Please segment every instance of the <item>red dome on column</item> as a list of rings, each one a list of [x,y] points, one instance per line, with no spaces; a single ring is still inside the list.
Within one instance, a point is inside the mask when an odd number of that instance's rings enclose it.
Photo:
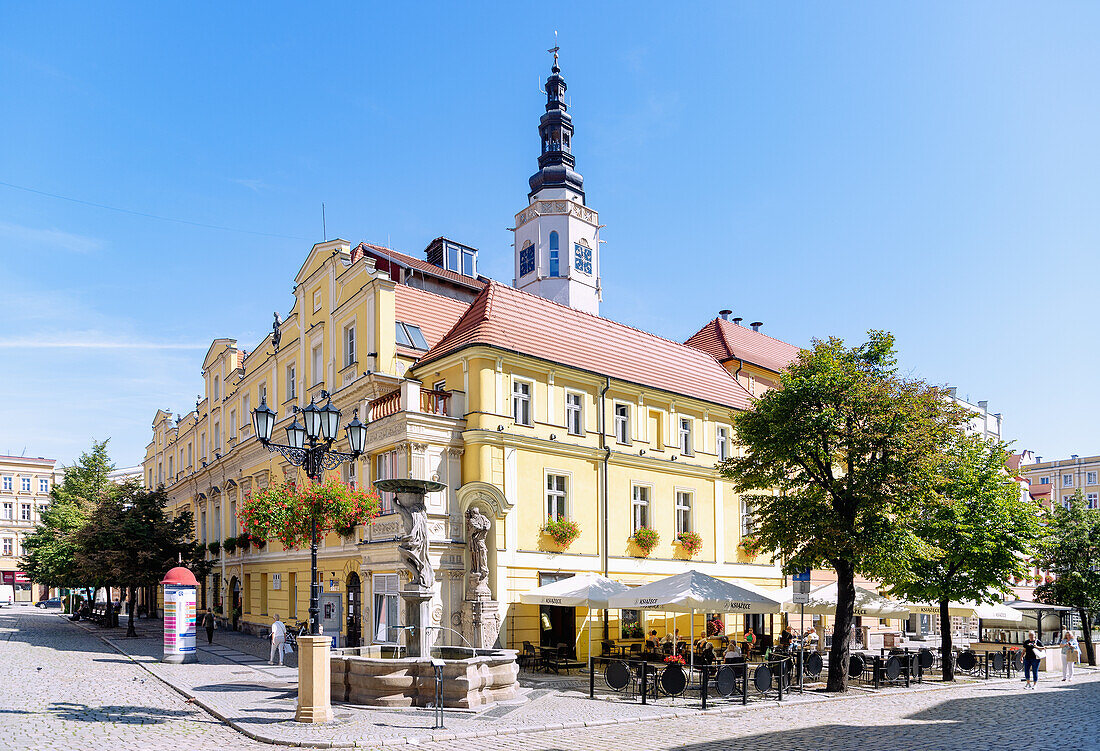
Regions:
[[[168,572],[160,583],[163,585],[188,586],[193,586],[197,587],[199,584],[195,576],[188,568],[180,566],[172,569]]]

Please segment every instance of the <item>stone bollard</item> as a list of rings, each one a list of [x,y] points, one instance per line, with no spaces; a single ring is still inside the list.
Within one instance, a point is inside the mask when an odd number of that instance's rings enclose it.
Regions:
[[[298,640],[298,704],[295,716],[296,721],[306,723],[324,723],[332,720],[330,674],[331,670],[330,659],[331,638],[324,636],[299,636]]]

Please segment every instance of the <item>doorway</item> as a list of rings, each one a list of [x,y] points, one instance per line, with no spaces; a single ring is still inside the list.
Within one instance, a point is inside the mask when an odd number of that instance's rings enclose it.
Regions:
[[[576,630],[576,607],[551,606],[541,605],[539,614],[540,646],[547,647],[555,647],[560,644],[565,644],[571,658],[575,658]],[[573,573],[543,573],[539,572],[539,587],[553,582],[572,577]]]
[[[241,586],[240,581],[237,577],[233,577],[230,584],[231,596],[230,622],[232,630],[238,630],[241,613]]]
[[[361,611],[362,603],[361,580],[357,572],[350,572],[347,578],[346,633],[347,647],[357,647],[361,646],[362,628],[362,616]]]

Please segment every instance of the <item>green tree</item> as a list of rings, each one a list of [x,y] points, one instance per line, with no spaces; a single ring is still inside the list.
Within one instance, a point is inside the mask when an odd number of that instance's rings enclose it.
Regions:
[[[1056,604],[1074,608],[1080,617],[1087,658],[1089,665],[1096,665],[1095,648],[1092,639],[1092,625],[1100,609],[1100,513],[1085,506],[1080,488],[1071,497],[1069,508],[1057,504],[1049,513],[1044,521],[1044,534],[1038,546],[1037,564],[1055,574],[1054,582],[1041,584],[1035,591],[1037,601],[1049,604]]]
[[[164,574],[186,558],[192,563],[198,552],[193,539],[193,517],[188,511],[172,519],[165,511],[167,496],[162,489],[148,491],[135,481],[118,486],[116,491],[103,499],[92,514],[80,537],[79,564],[100,581],[110,581],[128,589],[128,636],[136,636],[134,621],[137,588],[159,583]]]
[[[93,443],[90,451],[83,453],[73,465],[65,468],[62,480],[51,489],[51,501],[42,514],[38,527],[23,540],[24,554],[20,565],[32,580],[51,587],[85,587],[96,584],[78,564],[78,556],[80,535],[97,505],[113,491],[114,487],[107,475],[114,467],[109,458],[105,441]],[[90,600],[94,593],[90,591],[86,594]]]
[[[750,410],[735,416],[735,431],[746,453],[721,463],[721,469],[753,506],[753,521],[762,549],[779,555],[789,570],[830,567],[837,573],[838,599],[829,664],[827,691],[846,691],[855,595],[854,575],[885,580],[895,579],[929,548],[912,531],[918,516],[931,500],[935,468],[942,458],[942,447],[967,416],[963,410],[923,382],[897,376],[893,336],[886,332],[870,331],[867,343],[849,349],[840,338],[814,342],[781,376],[781,386],[764,394]]]
[[[1005,445],[977,436],[959,433],[949,442],[937,487],[941,502],[931,506],[915,520],[914,533],[927,545],[927,557],[914,559],[901,577],[891,582],[893,592],[915,601],[939,603],[941,623],[941,655],[951,655],[950,601],[995,602],[1010,578],[1023,572],[1025,560],[1038,533],[1039,506],[1022,497],[1020,485],[1007,473]],[[954,666],[950,660],[943,660],[943,681],[954,681]]]

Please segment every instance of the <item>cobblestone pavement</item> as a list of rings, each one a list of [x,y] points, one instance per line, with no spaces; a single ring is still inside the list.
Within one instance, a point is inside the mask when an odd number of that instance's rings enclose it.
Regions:
[[[1100,671],[1083,671],[1071,685],[1047,677],[1038,691],[1025,691],[1017,681],[991,681],[944,689],[936,687],[794,703],[760,705],[703,715],[690,711],[686,703],[656,707],[591,701],[572,693],[536,688],[527,703],[476,714],[448,713],[446,733],[462,734],[472,727],[490,736],[429,742],[430,714],[360,709],[337,704],[335,723],[321,727],[301,727],[286,719],[293,708],[293,687],[289,680],[257,669],[237,652],[204,653],[202,666],[171,666],[155,662],[155,639],[128,639],[119,645],[134,653],[140,665],[113,650],[94,634],[55,615],[18,607],[0,610],[0,714],[8,714],[0,735],[2,748],[101,749],[106,742],[137,749],[269,749],[273,747],[250,740],[194,707],[146,671],[162,668],[180,671],[201,688],[195,677],[206,675],[206,695],[220,699],[266,692],[265,709],[253,726],[267,733],[301,731],[300,741],[356,741],[365,747],[423,739],[417,744],[430,749],[623,750],[715,751],[767,747],[790,749],[868,749],[899,746],[935,749],[1100,749]],[[535,731],[536,721],[574,724],[572,729]],[[640,712],[686,715],[638,722]],[[527,724],[533,732],[502,735]]]

